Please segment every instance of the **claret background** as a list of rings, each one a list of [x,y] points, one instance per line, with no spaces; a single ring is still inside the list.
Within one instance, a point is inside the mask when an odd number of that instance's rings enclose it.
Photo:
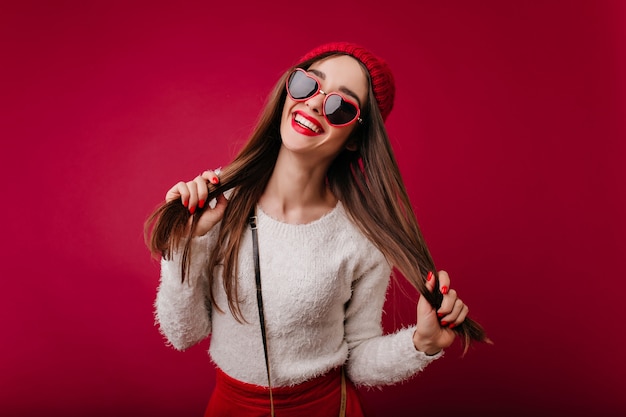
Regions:
[[[397,99],[387,124],[411,198],[437,266],[450,272],[453,284],[496,344],[476,346],[462,359],[459,344],[405,385],[362,391],[367,410],[374,416],[626,416],[623,314],[626,222],[626,4],[621,1],[415,1],[271,2],[213,2],[3,1],[0,7],[0,171],[3,184],[0,313],[0,414],[7,417],[54,416],[201,416],[214,383],[214,371],[207,354],[208,340],[182,353],[167,347],[154,325],[152,305],[160,271],[143,244],[142,224],[173,183],[196,176],[203,169],[226,165],[246,139],[273,84],[303,53],[323,42],[343,40],[360,43],[387,60],[396,75]],[[414,321],[414,294],[396,285],[389,292],[384,325],[388,331]]]

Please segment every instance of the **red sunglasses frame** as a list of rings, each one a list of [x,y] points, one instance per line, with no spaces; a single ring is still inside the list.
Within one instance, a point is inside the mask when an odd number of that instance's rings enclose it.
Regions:
[[[360,106],[353,100],[349,99],[344,95],[338,92],[327,93],[321,89],[321,84],[318,78],[301,68],[297,68],[288,75],[286,82],[286,89],[287,93],[291,99],[297,102],[304,102],[314,97],[319,94],[323,94],[325,97],[322,106],[322,113],[327,122],[332,126],[337,127],[342,127],[350,125],[356,121],[361,125],[363,121],[360,117]],[[326,111],[326,102],[331,95],[337,95],[345,102],[354,106],[357,112],[355,117],[347,123],[339,124],[332,123],[328,118]],[[301,99],[294,98],[291,94],[289,87],[289,83],[293,76],[298,71],[303,73],[308,78],[312,79],[316,84],[316,91],[309,96]]]

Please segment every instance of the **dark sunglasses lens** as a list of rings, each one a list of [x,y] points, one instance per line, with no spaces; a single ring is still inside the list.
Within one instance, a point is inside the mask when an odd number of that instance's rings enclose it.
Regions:
[[[317,91],[318,87],[317,82],[313,79],[307,76],[304,72],[300,71],[294,71],[291,75],[288,82],[288,87],[289,93],[291,97],[297,100],[305,99],[312,96]]]
[[[357,117],[357,108],[353,105],[343,100],[341,96],[337,94],[331,94],[327,96],[325,103],[324,112],[329,122],[335,125],[341,125],[349,123]]]

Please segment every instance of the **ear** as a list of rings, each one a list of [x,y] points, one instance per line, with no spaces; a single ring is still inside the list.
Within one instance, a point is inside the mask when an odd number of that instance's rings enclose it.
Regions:
[[[345,148],[346,150],[351,151],[353,152],[357,150],[358,147],[357,146],[356,140],[352,139],[351,139],[346,143]]]

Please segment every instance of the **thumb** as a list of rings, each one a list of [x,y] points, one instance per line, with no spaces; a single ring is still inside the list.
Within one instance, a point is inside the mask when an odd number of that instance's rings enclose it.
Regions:
[[[436,319],[436,313],[434,309],[431,305],[426,299],[423,295],[420,295],[417,305],[417,313],[418,321],[421,319],[425,319],[431,316]]]
[[[211,208],[212,204],[210,204],[204,211],[200,217],[196,226],[194,233],[195,236],[200,236],[205,234],[215,226],[223,217],[224,212],[228,204],[228,201],[223,194],[220,194],[216,199],[215,205]]]
[[[221,216],[223,213],[225,209],[228,204],[228,201],[226,197],[225,197],[223,193],[222,193],[216,197],[216,202],[215,206],[212,210]]]
[[[436,324],[438,327],[438,320],[435,309],[432,306],[428,301],[424,295],[420,295],[417,305],[417,316],[418,324],[421,320],[423,325],[427,326],[429,325],[433,326]],[[426,290],[430,292],[433,291],[437,281],[434,276],[433,272],[429,271],[426,277]]]
[[[418,316],[425,315],[432,311],[434,314],[434,309],[422,294],[418,301]],[[432,271],[430,271],[427,273],[425,285],[427,291],[432,293],[435,287],[437,281]]]

